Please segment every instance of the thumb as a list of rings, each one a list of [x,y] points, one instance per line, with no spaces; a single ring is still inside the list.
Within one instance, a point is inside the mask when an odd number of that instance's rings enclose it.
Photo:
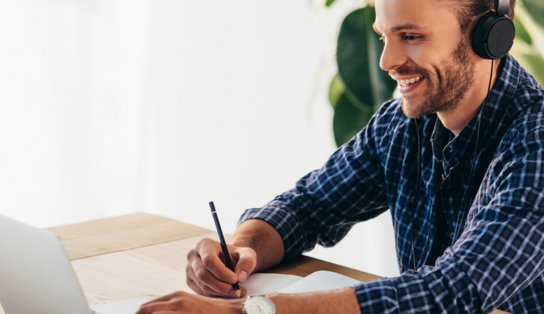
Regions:
[[[243,283],[247,280],[248,276],[255,270],[256,264],[256,253],[253,249],[249,248],[238,248],[235,253],[237,261],[235,268],[235,272],[238,277],[239,282]]]

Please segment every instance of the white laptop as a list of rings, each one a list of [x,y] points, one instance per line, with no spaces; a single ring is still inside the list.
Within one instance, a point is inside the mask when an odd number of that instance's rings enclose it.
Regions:
[[[0,303],[6,314],[27,314],[32,313],[55,314],[87,314],[91,313],[108,314],[134,314],[145,299],[134,299],[108,304],[98,305],[90,308],[85,298],[78,280],[59,237],[45,230],[33,227],[4,216],[0,214]]]

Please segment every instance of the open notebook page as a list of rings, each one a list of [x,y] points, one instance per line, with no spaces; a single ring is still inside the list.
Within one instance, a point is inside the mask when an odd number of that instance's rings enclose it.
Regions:
[[[249,295],[254,295],[267,294],[276,292],[285,293],[290,293],[309,292],[333,289],[356,285],[359,281],[344,275],[328,271],[317,271],[305,277],[290,275],[267,273],[261,273],[253,274],[243,286],[247,289]]]

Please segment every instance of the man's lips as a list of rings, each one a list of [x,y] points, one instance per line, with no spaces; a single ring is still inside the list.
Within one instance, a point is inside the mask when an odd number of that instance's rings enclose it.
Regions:
[[[425,79],[426,78],[420,75],[416,75],[416,76],[407,77],[403,78],[397,78],[396,80],[398,84],[399,88],[399,90],[402,94],[406,94],[415,90]]]

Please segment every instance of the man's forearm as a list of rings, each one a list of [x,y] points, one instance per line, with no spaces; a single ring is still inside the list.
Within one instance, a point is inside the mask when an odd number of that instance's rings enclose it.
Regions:
[[[270,298],[274,303],[276,307],[276,313],[280,314],[285,313],[310,313],[321,314],[336,313],[355,314],[361,313],[355,292],[353,287],[349,287],[338,289],[319,292],[296,294],[283,294],[271,295]]]
[[[249,219],[241,224],[229,241],[233,246],[244,246],[252,248],[257,253],[257,261],[256,270],[263,270],[276,265],[283,260],[284,252],[284,248],[283,241],[278,233],[270,224],[258,219]]]
[[[360,313],[360,307],[353,287],[309,293],[289,294],[274,294],[269,296],[276,306],[276,311],[278,314],[299,313],[344,313],[349,314],[354,313]],[[275,228],[263,220],[255,219],[250,219],[243,222],[238,228],[230,239],[229,244],[239,247],[250,247],[256,252],[257,258],[256,271],[267,269],[276,265],[283,260],[285,250],[282,238]]]

